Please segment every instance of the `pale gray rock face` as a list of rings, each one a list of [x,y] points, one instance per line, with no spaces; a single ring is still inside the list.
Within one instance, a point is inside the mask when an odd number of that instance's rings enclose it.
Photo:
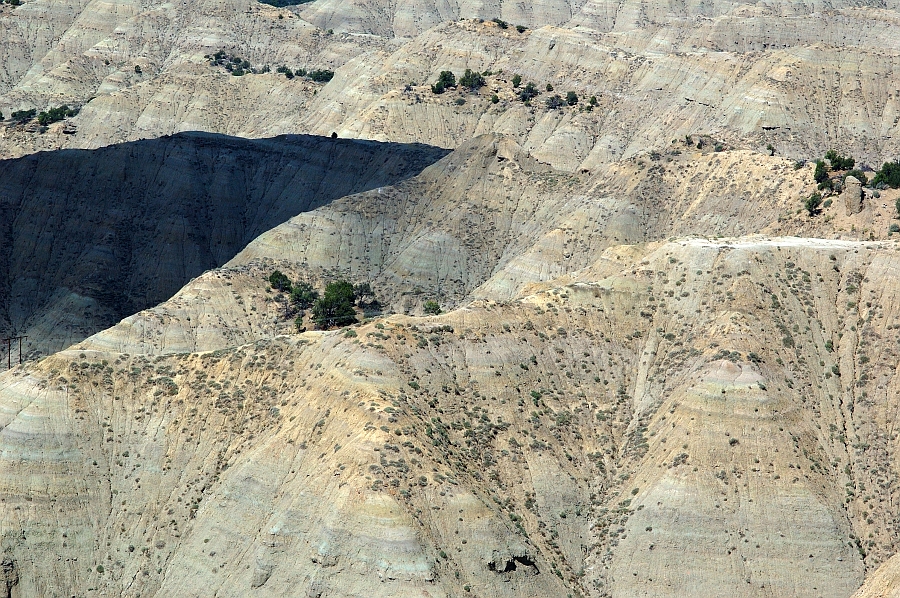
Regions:
[[[863,207],[863,200],[864,196],[861,182],[855,176],[847,176],[844,181],[844,184],[841,196],[844,200],[846,211],[848,215],[856,214],[862,211]]]

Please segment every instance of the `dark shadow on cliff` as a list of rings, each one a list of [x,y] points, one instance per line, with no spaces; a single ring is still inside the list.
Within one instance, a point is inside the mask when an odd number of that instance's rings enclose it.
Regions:
[[[302,212],[315,209],[343,196],[393,184],[413,176],[447,154],[448,150],[420,144],[385,143],[299,135],[253,140],[208,133],[190,132],[156,139],[131,142],[93,150],[59,150],[0,162],[0,333],[30,334],[29,349],[48,354],[109,326],[128,315],[166,300],[195,275],[225,263],[255,237]]]

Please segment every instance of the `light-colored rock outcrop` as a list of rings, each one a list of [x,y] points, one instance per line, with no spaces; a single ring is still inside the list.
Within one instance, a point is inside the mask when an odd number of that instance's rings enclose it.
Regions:
[[[845,177],[841,194],[844,201],[845,208],[848,215],[856,214],[862,211],[863,207],[863,192],[861,182],[853,175]]]

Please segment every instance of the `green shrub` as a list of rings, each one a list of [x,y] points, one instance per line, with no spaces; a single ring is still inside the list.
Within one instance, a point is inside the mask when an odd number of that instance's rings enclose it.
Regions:
[[[556,94],[546,99],[546,105],[548,109],[555,109],[560,107],[564,105],[563,99],[558,95]]]
[[[533,83],[527,83],[523,89],[519,93],[519,99],[524,102],[530,101],[532,98],[536,97],[539,93],[536,87]]]
[[[447,88],[455,88],[457,85],[456,77],[452,71],[442,71],[439,75],[438,82],[443,84]]]
[[[852,176],[859,180],[864,187],[868,183],[868,179],[864,172],[858,169],[853,169],[855,170],[851,170],[845,174],[844,179],[848,176]]]
[[[289,6],[293,6],[308,3],[314,0],[258,0],[262,3],[281,8]],[[278,18],[283,18],[280,14]]]
[[[513,88],[518,88],[521,83],[522,79],[521,75],[515,74],[512,78],[512,84]]]
[[[499,97],[495,94],[493,94],[490,99],[491,103],[495,104],[499,103]],[[2,113],[0,113],[0,120],[2,120]]]
[[[442,71],[439,76],[438,80],[435,84],[431,85],[431,89],[434,94],[440,94],[445,93],[446,89],[456,87],[456,79],[454,74],[450,71]]]
[[[334,72],[330,70],[324,69],[318,69],[307,72],[306,74],[312,81],[322,83],[326,83],[332,80],[334,76]]]
[[[822,195],[816,192],[811,195],[805,202],[805,208],[808,212],[810,216],[814,216],[819,212],[819,208],[822,203]]]
[[[494,18],[493,21],[496,24],[502,29],[507,29],[508,27],[508,23],[504,21],[499,18]]]
[[[845,157],[840,155],[834,150],[830,150],[825,154],[825,158],[828,159],[831,164],[831,168],[834,170],[848,170],[853,168],[855,164],[855,159],[851,157]]]
[[[573,106],[579,103],[579,99],[577,93],[573,91],[569,91],[566,95],[566,102],[569,106]]]
[[[280,291],[291,292],[292,287],[290,279],[286,275],[276,269],[269,276],[268,280],[273,289]]]
[[[433,300],[429,300],[424,303],[423,308],[424,313],[430,315],[437,315],[441,313],[441,309],[439,304]]]
[[[825,164],[823,160],[817,160],[814,175],[814,179],[817,183],[821,183],[825,181],[828,177],[828,168]]]
[[[775,152],[776,151],[774,146],[771,143],[767,144],[766,149],[768,152],[769,156],[774,156]]]
[[[459,84],[464,87],[474,91],[485,85],[485,79],[480,73],[474,72],[467,68],[459,80]]]
[[[14,111],[11,115],[11,119],[20,123],[23,123],[29,121],[35,117],[37,113],[36,109],[30,109],[24,110]]]
[[[877,186],[882,185],[894,188],[900,187],[900,161],[885,162],[881,169],[877,172],[872,181],[873,186]],[[15,118],[15,113],[12,117]]]
[[[134,70],[135,73],[138,74],[142,74],[142,69],[140,65],[135,65]]]
[[[312,311],[312,319],[319,328],[326,329],[332,327],[341,327],[357,322],[354,306],[355,296],[352,284],[345,280],[338,280],[327,285],[322,297],[315,302]]]
[[[900,233],[900,226],[896,223],[892,223],[889,227],[889,232],[892,233]]]
[[[66,105],[55,108],[52,108],[47,111],[39,113],[37,117],[38,121],[41,125],[46,126],[52,123],[77,115],[78,111],[77,109],[71,109]]]
[[[546,90],[547,92],[551,92],[554,91],[554,88],[552,84],[548,83],[546,85]]]
[[[515,27],[518,33],[522,33],[526,31],[527,29],[527,27],[523,25],[516,25]]]
[[[311,307],[319,297],[318,292],[309,283],[303,282],[298,282],[290,289],[290,299],[293,305],[301,309],[307,309]]]

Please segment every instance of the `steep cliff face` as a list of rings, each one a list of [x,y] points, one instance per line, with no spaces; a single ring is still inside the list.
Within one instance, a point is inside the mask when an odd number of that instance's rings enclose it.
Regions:
[[[75,150],[37,154],[0,163],[0,244],[4,249],[0,265],[0,332],[30,335],[28,350],[56,351],[135,312],[167,299],[193,276],[226,263],[254,237],[300,213],[320,206],[345,195],[397,182],[414,174],[446,153],[430,147],[298,136],[252,141],[195,133],[89,151]]]

